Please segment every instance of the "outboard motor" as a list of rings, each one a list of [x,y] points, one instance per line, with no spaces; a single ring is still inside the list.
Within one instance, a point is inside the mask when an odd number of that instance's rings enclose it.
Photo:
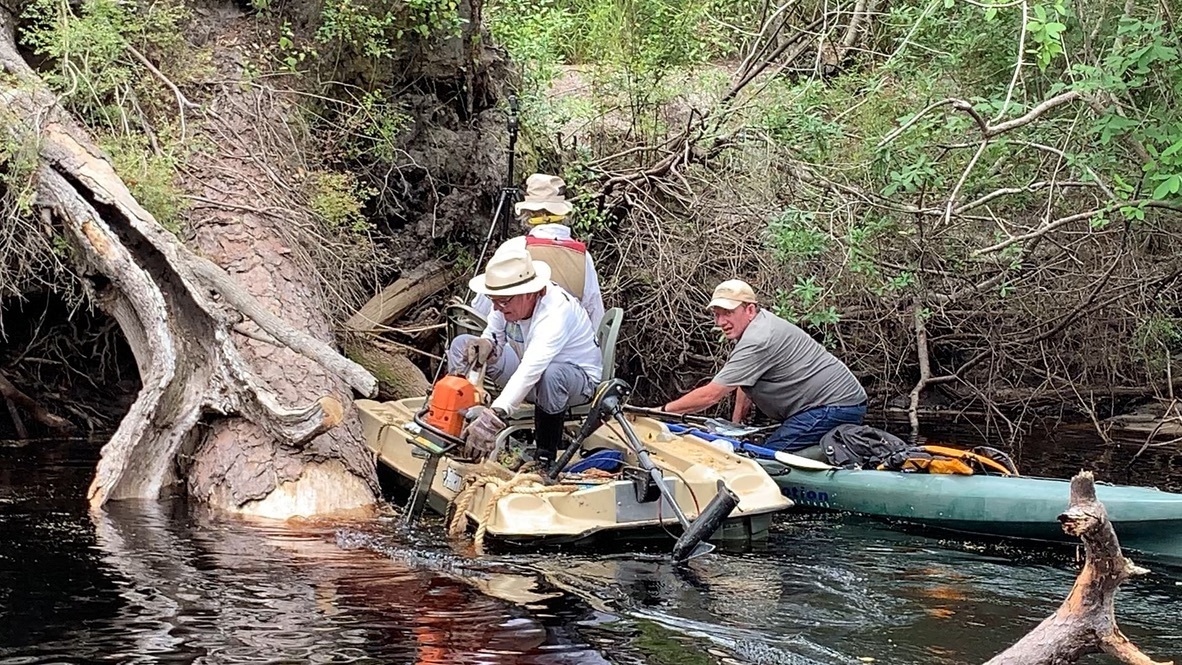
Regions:
[[[555,467],[554,473],[565,466],[584,440],[609,419],[614,419],[621,427],[628,445],[637,458],[640,466],[647,474],[682,526],[683,533],[674,546],[672,553],[673,561],[680,562],[714,551],[715,547],[706,541],[738,505],[738,498],[720,479],[716,495],[693,522],[688,519],[664,482],[663,475],[650,458],[648,453],[625,416],[623,407],[631,391],[630,386],[620,379],[613,379],[602,384],[597,391],[589,414],[574,444],[567,449]]]

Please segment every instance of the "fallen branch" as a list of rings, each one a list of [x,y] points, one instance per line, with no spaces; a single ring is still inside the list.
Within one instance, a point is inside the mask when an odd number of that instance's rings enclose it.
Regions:
[[[20,390],[0,372],[0,397],[9,403],[10,407],[18,407],[33,417],[36,421],[57,432],[63,432],[72,429],[69,421],[50,412],[40,404]],[[19,416],[13,413],[14,423],[19,430],[24,429],[23,424],[18,420]],[[27,432],[20,434],[23,438],[27,438]]]
[[[1068,509],[1058,517],[1065,533],[1081,538],[1085,552],[1085,563],[1069,595],[1057,611],[1011,647],[989,661],[985,665],[1067,665],[1087,654],[1105,652],[1130,665],[1172,665],[1173,661],[1154,661],[1143,653],[1121,633],[1114,617],[1113,597],[1119,585],[1130,577],[1148,572],[1125,558],[1104,507],[1096,498],[1092,472],[1081,472],[1072,479]]]
[[[344,323],[345,327],[358,332],[372,331],[389,325],[408,309],[453,284],[458,274],[448,263],[439,260],[433,260],[425,263],[388,286],[372,298]]]

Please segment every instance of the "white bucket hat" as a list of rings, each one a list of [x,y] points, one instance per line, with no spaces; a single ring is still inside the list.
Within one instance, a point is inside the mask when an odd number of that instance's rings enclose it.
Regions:
[[[712,299],[706,309],[712,309],[716,307],[728,310],[732,310],[745,303],[759,304],[751,286],[744,281],[736,279],[721,282],[715,289],[712,295]]]
[[[519,215],[524,211],[539,211],[544,210],[558,216],[566,216],[571,212],[572,206],[564,198],[565,181],[557,176],[535,173],[527,179],[524,200],[515,204],[515,213]]]
[[[469,286],[474,292],[493,297],[505,297],[541,291],[550,283],[551,268],[545,262],[532,260],[528,252],[523,249],[501,247],[489,260],[485,272],[469,280]]]

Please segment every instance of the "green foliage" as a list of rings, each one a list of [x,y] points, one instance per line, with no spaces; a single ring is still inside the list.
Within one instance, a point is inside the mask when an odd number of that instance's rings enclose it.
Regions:
[[[605,120],[605,115],[623,115],[639,137],[656,142],[668,132],[657,109],[679,95],[697,93],[693,86],[703,83],[710,95],[717,82],[703,82],[699,68],[717,58],[735,57],[752,35],[738,35],[726,18],[741,16],[753,21],[767,7],[751,0],[626,0],[495,0],[486,7],[486,15],[494,41],[505,46],[523,75],[521,84],[523,128],[547,142],[561,129],[578,119],[593,123]],[[576,82],[586,81],[592,92],[579,101],[567,95],[549,96],[549,86],[562,75],[564,66],[573,68]]]
[[[343,147],[341,156],[351,160],[363,162],[398,163],[403,135],[414,119],[397,104],[388,99],[382,90],[362,92],[350,102],[341,101],[339,117],[334,120],[332,131],[344,134],[336,141]]]
[[[565,62],[565,49],[570,34],[578,28],[569,8],[558,0],[499,0],[489,7],[489,29],[494,42],[505,47],[513,57],[522,77],[521,93],[528,115],[530,108],[543,102],[549,85],[559,74],[561,65]]]
[[[181,159],[178,151],[182,149],[177,142],[165,141],[160,145],[169,151],[155,152],[144,135],[125,135],[100,136],[99,145],[110,158],[116,171],[136,199],[163,227],[177,235],[182,231],[183,213],[186,207],[182,193],[175,183],[176,171]]]
[[[1141,321],[1134,335],[1134,348],[1152,372],[1161,372],[1169,369],[1176,375],[1180,368],[1170,366],[1171,361],[1182,353],[1182,318],[1173,317],[1156,313]]]
[[[445,38],[459,35],[463,20],[458,13],[458,0],[327,0],[323,5],[320,26],[316,34],[316,40],[321,43],[338,43],[349,47],[361,54],[374,59],[393,58],[399,53],[404,39],[413,36],[423,39]]]
[[[769,239],[778,260],[788,263],[812,258],[822,255],[830,245],[828,234],[817,228],[815,224],[815,216],[812,212],[793,209],[787,209],[769,223]]]
[[[1045,72],[1053,60],[1064,53],[1063,33],[1067,30],[1067,25],[1061,21],[1069,20],[1069,14],[1062,0],[1057,0],[1050,10],[1046,5],[1038,4],[1032,6],[1033,17],[1028,20],[1025,26],[1032,46],[1027,51],[1035,56],[1035,60],[1040,70]]]
[[[284,21],[280,29],[277,55],[284,70],[294,73],[298,72],[303,64],[312,59],[319,57],[319,52],[314,47],[298,45],[296,36],[290,22]]]
[[[35,174],[39,163],[38,144],[35,136],[19,137],[6,133],[0,136],[0,223],[8,224],[19,218],[28,218],[32,213],[32,204],[35,192]],[[11,114],[5,109],[0,109],[0,127],[13,127],[18,126],[15,118],[5,117]]]
[[[183,43],[181,25],[190,14],[183,4],[169,0],[154,2],[120,2],[116,0],[88,0],[77,7],[77,13],[66,0],[33,0],[22,16],[28,23],[22,34],[22,41],[38,55],[49,59],[54,65],[41,71],[41,76],[61,95],[63,102],[90,124],[115,128],[124,124],[126,113],[123,105],[130,90],[144,89],[143,83],[149,76],[128,49],[177,55]]]
[[[791,288],[787,290],[777,289],[773,311],[776,315],[801,325],[816,327],[837,324],[841,319],[834,305],[823,305],[824,291],[814,275],[807,277],[797,277]]]
[[[309,207],[327,226],[331,230],[355,234],[364,234],[369,230],[370,224],[363,211],[365,201],[377,193],[359,183],[352,173],[323,171],[310,174],[308,186]]]
[[[589,239],[609,230],[610,218],[605,212],[598,210],[588,195],[594,191],[595,181],[595,173],[589,166],[590,155],[584,149],[579,151],[579,158],[569,163],[564,170],[562,176],[567,186],[567,198],[573,203],[573,211],[571,221],[572,227],[577,237]]]

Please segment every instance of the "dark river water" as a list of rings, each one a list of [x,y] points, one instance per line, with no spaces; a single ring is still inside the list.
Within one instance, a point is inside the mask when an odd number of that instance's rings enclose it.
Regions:
[[[85,442],[0,443],[0,663],[647,663],[677,665],[742,662],[792,665],[861,663],[936,664],[981,663],[1017,639],[1058,607],[1078,571],[1073,547],[1017,546],[900,531],[858,518],[789,514],[779,519],[765,550],[711,554],[677,570],[653,551],[502,554],[475,560],[449,545],[437,521],[409,533],[398,527],[396,515],[361,523],[252,524],[202,515],[174,504],[121,504],[95,517],[87,513],[84,496],[98,450]],[[1126,469],[1140,442],[1107,446],[1087,432],[1027,438],[1018,452],[1025,471],[1067,477],[1080,468],[1097,468],[1100,479],[1179,488],[1181,454],[1151,447]],[[1126,634],[1156,660],[1182,659],[1182,565],[1137,557],[1152,573],[1124,584],[1117,597],[1116,616]],[[1088,663],[1115,663],[1096,655]]]

